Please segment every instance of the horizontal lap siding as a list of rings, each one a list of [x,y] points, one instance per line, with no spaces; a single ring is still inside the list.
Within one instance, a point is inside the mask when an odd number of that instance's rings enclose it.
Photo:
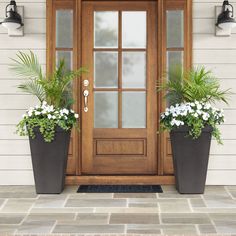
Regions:
[[[231,88],[232,95],[230,97],[229,105],[217,103],[217,106],[224,109],[226,120],[225,124],[220,127],[220,132],[221,130],[224,145],[218,145],[215,139],[213,140],[211,145],[209,167],[207,178],[207,184],[217,185],[226,184],[236,184],[236,106],[236,29],[233,30],[231,37],[215,37],[215,6],[223,4],[221,0],[193,0],[193,64],[197,67],[203,65],[217,76],[223,89]],[[236,1],[230,1],[234,6],[236,9]]]
[[[0,27],[0,185],[10,184],[15,185],[30,184],[34,184],[29,145],[28,137],[19,137],[15,132],[15,125],[17,124],[25,110],[30,106],[34,105],[38,101],[30,95],[21,94],[23,93],[16,88],[23,81],[18,78],[9,70],[9,66],[11,63],[11,58],[15,58],[16,53],[20,50],[26,52],[30,49],[36,54],[45,72],[46,64],[46,4],[45,0],[18,0],[17,2],[19,6],[24,6],[24,22],[25,26],[24,31],[24,37],[8,37],[5,28]],[[4,19],[4,12],[5,6],[10,2],[5,0],[0,2],[0,19]]]
[[[28,139],[24,137],[20,137],[15,134],[15,126],[26,108],[36,103],[35,99],[28,95],[24,95],[17,89],[17,85],[22,81],[9,70],[10,58],[14,57],[18,50],[25,51],[31,49],[36,53],[45,71],[46,59],[46,7],[45,0],[18,0],[17,4],[25,6],[25,33],[24,37],[8,37],[4,28],[0,26],[0,184],[33,184],[33,178]],[[193,0],[193,62],[195,66],[203,65],[212,70],[219,79],[223,88],[232,88],[232,94],[229,106],[222,104],[219,106],[225,109],[226,123],[220,127],[224,141],[224,145],[217,145],[215,140],[212,141],[208,175],[207,180],[207,184],[236,184],[236,81],[236,29],[234,29],[232,36],[227,38],[214,36],[215,29],[214,24],[215,5],[221,5],[223,0]],[[3,0],[0,4],[0,19],[4,18],[4,12],[5,6],[9,1]],[[232,2],[236,9],[236,1],[231,1]]]

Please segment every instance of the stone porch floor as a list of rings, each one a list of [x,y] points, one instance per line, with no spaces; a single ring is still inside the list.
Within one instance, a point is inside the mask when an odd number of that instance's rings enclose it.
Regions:
[[[236,234],[236,186],[207,186],[204,195],[181,195],[177,193],[173,186],[162,186],[164,193],[154,194],[111,194],[107,193],[93,194],[81,194],[76,193],[77,187],[66,187],[65,191],[59,195],[36,195],[33,186],[0,186],[0,235],[9,234],[22,234],[26,235],[33,234],[59,234],[63,235],[70,234],[114,234],[118,235],[131,234],[164,234],[168,235],[179,234],[189,235],[212,234]]]

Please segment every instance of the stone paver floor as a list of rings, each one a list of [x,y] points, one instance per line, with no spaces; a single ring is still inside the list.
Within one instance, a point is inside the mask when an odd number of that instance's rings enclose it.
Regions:
[[[209,234],[227,235],[232,234],[236,234],[236,186],[207,186],[204,195],[184,195],[178,194],[173,186],[162,186],[164,193],[155,194],[151,193],[141,194],[103,193],[93,194],[76,193],[77,186],[68,186],[62,194],[58,195],[35,195],[34,186],[0,186],[0,236],[5,233],[18,235],[55,234],[67,235],[70,234],[97,234],[122,235],[127,234],[131,235],[138,234],[192,235]]]

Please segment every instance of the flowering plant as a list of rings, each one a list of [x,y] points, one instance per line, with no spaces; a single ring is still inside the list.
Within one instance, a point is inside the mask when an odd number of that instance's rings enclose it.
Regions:
[[[55,132],[55,128],[58,126],[64,130],[70,130],[76,123],[79,115],[75,113],[72,109],[61,108],[56,108],[52,105],[47,104],[45,100],[41,105],[37,105],[34,107],[29,108],[23,116],[23,118],[17,126],[17,133],[22,136],[29,135],[31,138],[35,138],[34,128],[39,128],[40,133],[43,135],[45,142],[51,142],[54,138]]]
[[[218,143],[222,143],[220,136],[220,132],[216,125],[224,123],[224,115],[222,110],[212,107],[210,103],[199,101],[193,102],[187,102],[170,106],[170,108],[166,108],[165,112],[161,113],[161,129],[170,131],[177,128],[181,126],[185,126],[190,127],[189,134],[193,139],[197,139],[201,134],[203,128],[210,125],[213,129],[212,135],[215,137]]]
[[[56,127],[60,127],[64,130],[69,130],[76,125],[76,121],[79,116],[70,108],[73,103],[72,86],[73,80],[81,76],[87,70],[81,68],[76,71],[68,71],[66,65],[65,60],[59,60],[58,64],[51,74],[44,74],[41,66],[38,61],[37,57],[30,50],[30,54],[19,52],[17,55],[17,59],[13,59],[14,63],[11,68],[19,76],[25,79],[18,87],[24,92],[36,96],[41,104],[27,110],[22,119],[17,126],[17,132],[21,135],[28,135],[33,138],[35,137],[34,130],[37,127],[43,136],[46,142],[51,142],[54,138]]]

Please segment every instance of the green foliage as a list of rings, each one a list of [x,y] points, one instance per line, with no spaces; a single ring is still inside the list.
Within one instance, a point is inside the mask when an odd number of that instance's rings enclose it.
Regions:
[[[48,105],[52,105],[57,108],[65,107],[69,108],[73,103],[73,98],[71,90],[73,80],[76,78],[81,76],[86,71],[83,67],[76,71],[66,71],[65,60],[60,60],[58,65],[53,72],[53,73],[47,76],[42,73],[42,69],[40,65],[36,56],[30,50],[30,55],[22,52],[17,53],[17,59],[12,59],[14,63],[11,68],[18,76],[22,77],[27,80],[18,86],[20,89],[25,92],[36,96],[40,102],[46,101]]]
[[[170,108],[166,108],[165,112],[161,113],[161,126],[162,130],[166,130],[170,131],[178,128],[181,126],[185,126],[189,127],[189,134],[193,139],[197,139],[201,134],[203,128],[207,126],[211,126],[213,130],[212,134],[214,138],[215,137],[219,144],[222,144],[219,128],[218,130],[217,125],[224,123],[224,116],[223,111],[213,107],[209,103],[194,101],[196,102],[178,104],[170,106]]]
[[[49,105],[44,101],[40,106],[36,105],[35,107],[31,108],[23,115],[23,119],[18,123],[17,128],[17,133],[21,136],[27,135],[35,139],[34,129],[39,128],[40,133],[43,135],[45,142],[50,142],[54,140],[55,130],[57,126],[61,127],[64,130],[70,130],[76,123],[78,116],[73,110],[64,108],[63,109],[55,108],[51,105]]]
[[[22,91],[37,97],[40,103],[41,104],[29,109],[17,126],[17,132],[21,135],[28,135],[33,138],[35,137],[34,128],[38,127],[45,141],[49,142],[53,141],[55,133],[55,128],[58,126],[65,130],[69,130],[76,125],[76,120],[79,114],[75,114],[70,108],[73,103],[72,86],[72,81],[82,75],[86,70],[82,68],[75,71],[70,71],[66,70],[65,62],[64,60],[60,60],[58,65],[52,73],[48,75],[44,74],[36,56],[30,51],[29,55],[20,51],[17,55],[17,59],[12,59],[14,63],[11,68],[17,75],[25,79],[25,81],[17,87],[22,90]]]
[[[184,72],[181,67],[177,66],[169,72],[169,79],[162,85],[158,86],[158,91],[164,90],[166,93],[166,98],[171,105],[178,103],[200,101],[211,102],[222,101],[228,103],[226,98],[229,93],[229,90],[221,90],[219,82],[217,78],[212,75],[211,71],[207,71],[204,67],[202,67]]]

